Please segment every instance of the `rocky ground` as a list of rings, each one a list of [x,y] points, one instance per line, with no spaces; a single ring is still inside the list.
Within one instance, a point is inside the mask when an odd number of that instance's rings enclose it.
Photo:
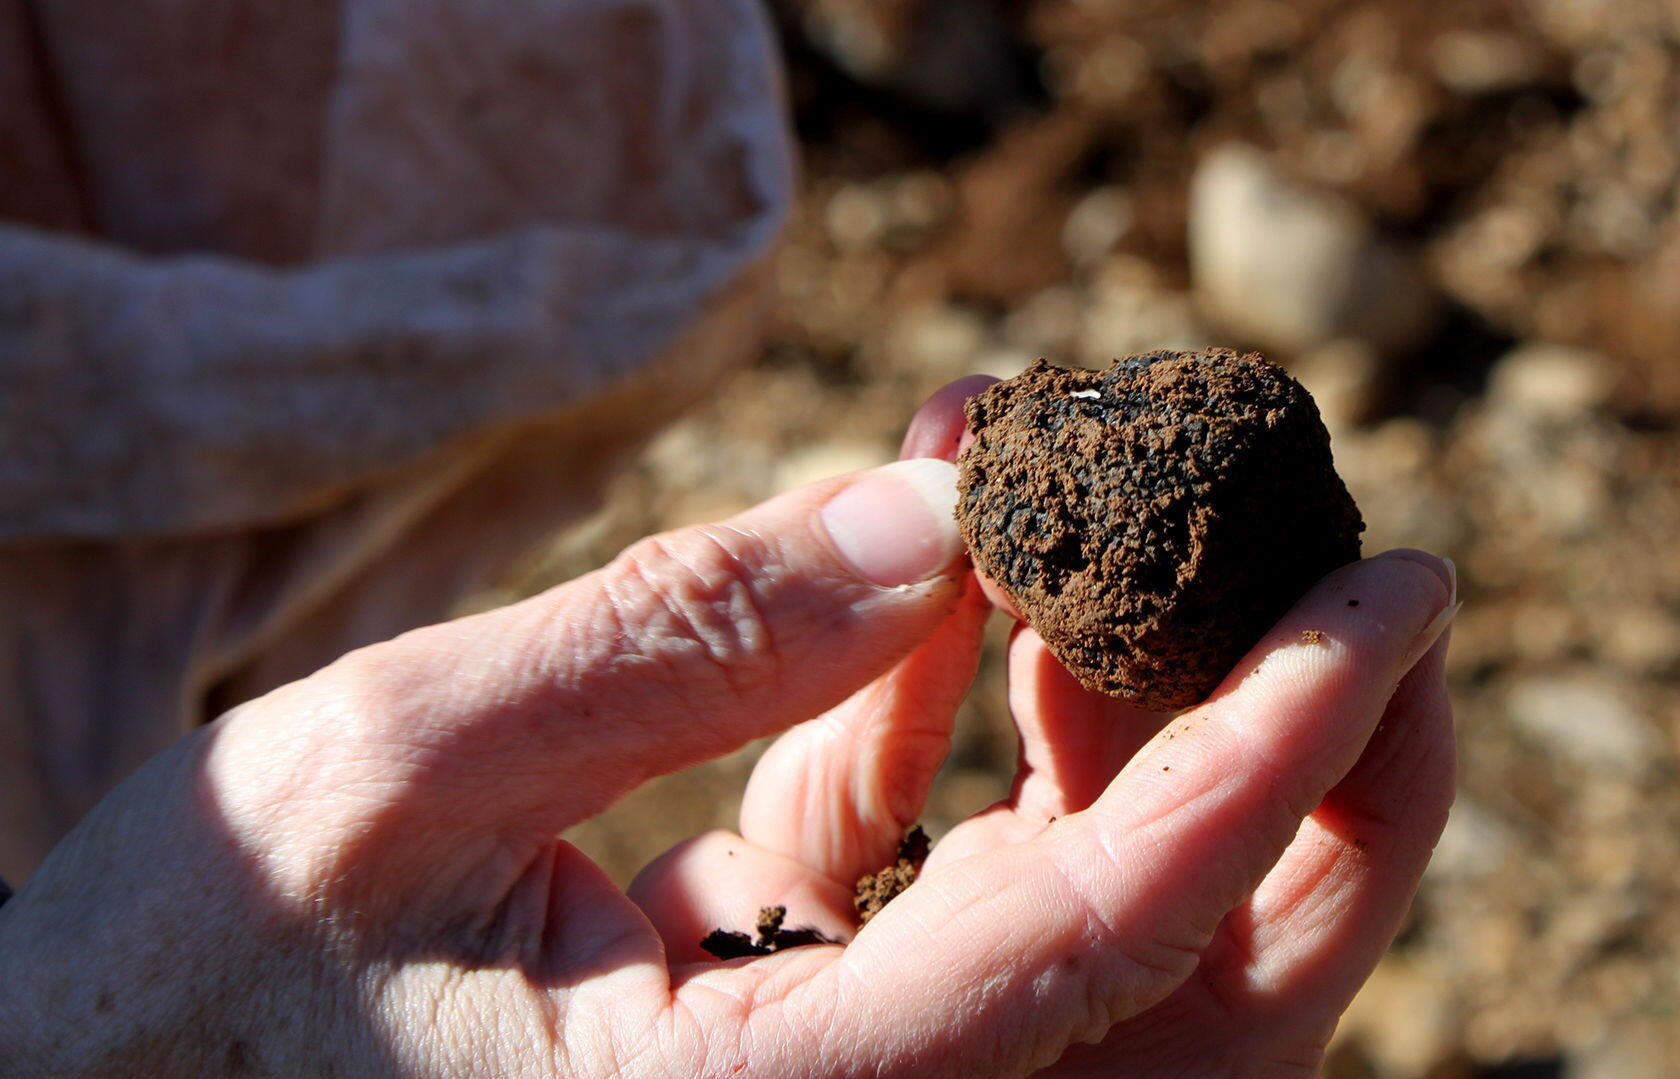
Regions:
[[[1676,1075],[1680,1041],[1680,246],[1680,7],[1663,0],[1031,0],[781,0],[792,90],[806,162],[805,198],[776,266],[783,296],[769,348],[712,405],[665,434],[597,519],[526,567],[518,593],[585,571],[643,533],[724,514],[791,485],[889,459],[914,405],[944,381],[975,370],[1010,376],[1035,357],[1092,366],[1144,348],[1222,344],[1258,348],[1289,366],[1315,391],[1333,431],[1336,459],[1370,523],[1366,549],[1415,544],[1456,558],[1464,584],[1451,668],[1461,733],[1462,795],[1406,933],[1342,1025],[1329,1074],[1400,1079],[1518,1076],[1624,1079]],[[577,838],[622,878],[663,846],[708,824],[727,825],[750,752],[643,790]],[[1003,793],[1015,758],[993,646],[928,816],[934,834]]]

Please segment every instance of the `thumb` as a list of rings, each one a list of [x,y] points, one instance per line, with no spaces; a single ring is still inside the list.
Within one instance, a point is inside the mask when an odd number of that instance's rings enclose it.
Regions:
[[[955,469],[944,460],[909,460],[794,491],[719,524],[693,527],[643,540],[599,571],[514,606],[418,631],[356,653],[265,700],[237,722],[285,727],[285,744],[296,744],[299,721],[312,723],[307,762],[313,791],[344,801],[348,828],[369,841],[369,806],[410,845],[420,832],[520,829],[550,835],[600,811],[646,779],[715,757],[823,711],[876,677],[933,633],[960,596],[961,542],[954,525]]]

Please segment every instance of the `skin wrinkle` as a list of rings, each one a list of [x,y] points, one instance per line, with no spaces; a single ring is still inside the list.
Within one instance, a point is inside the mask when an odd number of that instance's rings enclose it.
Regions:
[[[684,986],[681,991],[674,991],[664,1008],[659,1011],[656,1027],[663,1032],[665,1042],[673,1046],[687,1043],[694,1046],[695,1067],[689,1069],[689,1074],[705,1074],[711,1060],[716,1056],[719,1036],[726,1036],[736,1045],[745,1033],[741,1024],[726,1018],[718,1022],[702,1021],[696,1012],[695,1004],[686,998],[690,987]],[[709,992],[717,997],[728,997],[725,993],[708,987],[694,986],[695,995],[703,997]]]
[[[716,1025],[737,1031],[723,1062],[724,1074],[728,1074],[734,1060],[763,1061],[766,1056],[772,1059],[779,1055],[775,1047],[784,1048],[788,1045],[825,1044],[808,1042],[787,1034],[788,1015],[798,1018],[798,1009],[788,1007],[790,1000],[801,994],[815,995],[815,988],[826,979],[841,953],[831,946],[799,950],[770,957],[736,969],[756,975],[747,980],[744,995],[719,994],[736,1005],[727,1021]],[[765,1075],[780,1074],[759,1070],[752,1073]]]
[[[1320,812],[1342,825],[1337,831],[1347,831],[1370,843],[1380,837],[1392,838],[1425,831],[1437,833],[1445,826],[1449,811],[1448,807],[1433,812],[1420,822],[1415,816],[1409,819],[1397,817],[1372,807],[1349,804],[1346,800],[1338,799],[1322,806]],[[1421,767],[1410,770],[1411,774],[1425,773],[1425,768]]]
[[[1147,809],[1136,802],[1125,807],[1110,820],[1105,820],[1113,811],[1101,803],[1087,811],[1103,822],[1095,836],[1105,857],[1114,865],[1149,864],[1148,852],[1163,847],[1176,847],[1183,834],[1194,831],[1202,816],[1217,817],[1224,815],[1220,809],[1232,798],[1230,790],[1243,787],[1243,777],[1227,772],[1217,772],[1210,776],[1204,770],[1201,774],[1209,783],[1186,798],[1180,798],[1163,807]],[[1150,770],[1161,766],[1151,762],[1141,768],[1152,780],[1159,773]],[[1197,772],[1188,766],[1179,784],[1185,784]],[[1190,826],[1179,822],[1186,818],[1191,821]],[[1119,837],[1117,847],[1110,835]]]
[[[1007,881],[1000,890],[995,872],[984,880],[971,876],[967,888],[949,878],[966,870],[958,863],[946,871],[946,886],[938,896],[946,900],[944,913],[932,923],[922,921],[919,933],[937,943],[931,946],[943,954],[960,947],[964,956],[963,969],[978,973],[977,979],[960,983],[949,981],[959,971],[947,969],[941,1011],[950,1023],[968,1028],[960,1017],[980,1008],[985,1000],[995,997],[1002,987],[1015,987],[1021,977],[1021,956],[1036,953],[1044,948],[1041,938],[1019,939],[1031,928],[1015,927],[1002,936],[983,927],[978,931],[968,928],[966,915],[990,907],[1003,911],[1028,910],[1040,911],[1039,923],[1060,924],[1065,920],[1045,911],[1046,902],[1054,895],[1020,895],[1019,882],[1033,879],[1029,873],[1007,873],[1001,878]],[[1018,848],[1005,857],[1043,857],[1042,853]],[[922,913],[922,904],[901,913],[893,924],[902,926],[903,916]],[[920,954],[919,949],[901,946],[894,949],[894,955]],[[841,962],[852,965],[852,951],[841,955]],[[964,901],[950,902],[960,895],[969,897]],[[1069,935],[1081,937],[1078,928]],[[996,1035],[993,1025],[986,1029]],[[983,945],[984,954],[975,950]],[[1009,1039],[998,1036],[1007,1045]]]
[[[619,558],[608,592],[626,638],[634,641],[638,672],[641,677],[651,676],[676,698],[683,711],[704,715],[741,691],[741,678],[731,665],[739,659],[728,651],[750,655],[744,647],[729,651],[722,643],[711,641],[692,615],[691,601],[675,590],[691,586],[685,581],[673,585],[659,578],[665,567],[648,565],[644,551],[634,548]],[[716,684],[694,678],[692,659],[699,658],[716,679]],[[661,558],[668,557],[661,548],[651,548]]]
[[[760,1043],[769,1042],[779,1047],[813,1045],[826,1048],[832,1043],[820,1035],[803,1009],[790,1005],[803,989],[809,995],[810,982],[785,986],[772,977],[759,985],[759,990],[769,990],[762,994],[762,999],[755,998],[747,1010],[745,1025],[754,1028],[754,1041]]]
[[[552,845],[502,835],[482,857],[467,863],[460,873],[438,873],[435,880],[423,880],[406,899],[405,908],[442,910],[444,919],[408,930],[416,949],[439,943],[453,944],[463,962],[475,961],[481,966],[489,966],[518,949],[528,961],[532,937],[540,944],[541,922],[524,934],[526,941],[497,940],[498,934],[510,924],[519,925],[519,913],[545,909],[548,892],[547,880],[555,860]],[[502,896],[498,902],[484,902],[473,899],[476,892],[480,896]]]
[[[1111,951],[1120,958],[1120,971],[1127,965],[1142,973],[1139,985],[1121,989],[1105,984],[1088,969],[1079,976],[1069,975],[1076,986],[1082,986],[1085,1000],[1085,1022],[1070,1022],[1069,1032],[1060,1040],[1097,1041],[1121,1019],[1161,999],[1185,975],[1168,960],[1145,959],[1138,951],[1138,941],[1105,918],[1088,894],[1054,858],[1047,860],[1070,895],[1075,896],[1086,918],[1080,935],[1092,940],[1104,938],[1112,943],[1103,951]],[[1167,953],[1194,965],[1198,958],[1194,951],[1167,943]],[[1160,981],[1166,989],[1159,993],[1143,988],[1152,981]],[[1122,986],[1127,980],[1122,973],[1111,978]],[[1093,927],[1100,932],[1101,938],[1092,933]],[[1158,947],[1162,942],[1150,941]]]
[[[889,830],[901,832],[913,824],[920,811],[928,784],[926,777],[936,770],[948,747],[949,733],[942,731],[898,731],[890,750],[883,739],[875,743],[874,752],[883,763],[876,765],[865,764],[862,770],[873,779],[868,793],[860,793],[856,801],[861,810],[858,815],[863,826],[881,832]],[[923,762],[933,762],[931,769]]]
[[[1326,896],[1344,892],[1356,882],[1356,867],[1347,856],[1359,853],[1352,844],[1309,816],[1293,844],[1313,843],[1315,857],[1291,860],[1268,876],[1264,891],[1256,896],[1257,902],[1263,901],[1267,908],[1265,915],[1255,920],[1260,923],[1268,922],[1287,912],[1309,915],[1318,907],[1325,905]],[[1302,932],[1298,922],[1291,920],[1292,932]]]
[[[1248,934],[1245,965],[1238,968],[1248,974],[1246,989],[1259,992],[1276,991],[1280,986],[1280,980],[1312,948],[1311,941],[1327,928],[1334,928],[1338,914],[1337,903],[1345,904],[1360,885],[1359,876],[1345,861],[1338,859],[1327,864],[1309,880],[1300,880],[1287,896],[1272,896],[1254,903],[1256,927]],[[1286,922],[1289,928],[1285,930],[1275,927]]]
[[[785,802],[792,812],[821,817],[842,812],[850,799],[845,785],[850,769],[835,769],[819,772],[801,770],[786,793]],[[849,836],[831,832],[824,835],[828,843],[820,850],[812,850],[806,837],[801,837],[801,846],[790,852],[798,862],[812,862],[825,867],[834,865],[845,857]],[[807,741],[819,743],[811,752],[819,754],[824,752],[823,745],[832,745],[844,752],[847,744],[842,731],[830,725],[825,717],[801,733]],[[849,883],[825,872],[822,877],[840,886]]]
[[[1205,821],[1189,825],[1175,824],[1175,819],[1184,815],[1197,816],[1203,803],[1211,802],[1215,805],[1214,818],[1229,816],[1232,811],[1224,808],[1230,798],[1226,788],[1244,786],[1238,777],[1221,777],[1214,786],[1142,826],[1129,830],[1126,837],[1126,856],[1123,860],[1113,851],[1108,852],[1110,859],[1126,864],[1151,865],[1150,849],[1161,847],[1176,849],[1183,845],[1185,835],[1192,835],[1204,828],[1221,826]],[[1237,821],[1221,831],[1240,829],[1251,837],[1245,842],[1230,844],[1241,849],[1282,851],[1299,827],[1300,816],[1293,815],[1294,810],[1286,805],[1276,821],[1255,812],[1237,812]],[[1231,895],[1229,906],[1234,906],[1256,883],[1246,878],[1226,882],[1202,881],[1202,891],[1218,890]],[[1213,938],[1216,927],[1195,930],[1195,938],[1205,943]]]
[[[552,924],[551,907],[567,884],[556,876],[563,871],[564,860],[555,846],[551,843],[534,847],[522,871],[517,874],[483,924],[482,942],[485,946],[481,953],[485,966],[497,960],[517,956],[521,965],[528,969],[544,969],[553,944],[547,936]],[[482,871],[471,875],[483,881],[488,895],[502,894],[496,883],[496,874]],[[514,917],[523,912],[523,932],[510,937],[507,931],[520,929],[520,920]],[[510,857],[517,860],[517,854],[510,850]],[[525,844],[515,842],[514,850]]]
[[[826,1025],[820,1044],[826,1046],[835,1045],[850,1049],[841,1027],[841,1017],[848,1014],[858,1014],[866,1009],[874,1010],[875,1014],[898,1015],[894,1000],[884,998],[869,986],[856,979],[847,965],[837,959],[824,970],[821,979],[812,980],[810,993],[815,994],[818,988],[824,988]]]
[[[1264,771],[1273,785],[1282,777],[1299,776],[1294,789],[1286,793],[1285,802],[1299,819],[1311,811],[1323,798],[1322,767],[1305,766],[1303,762],[1280,759],[1279,743],[1288,740],[1287,749],[1300,757],[1303,747],[1308,761],[1355,760],[1376,724],[1313,722],[1311,714],[1320,709],[1317,700],[1337,698],[1335,691],[1321,688],[1339,681],[1344,664],[1322,665],[1317,657],[1308,655],[1308,649],[1322,649],[1323,645],[1289,645],[1267,657],[1263,667],[1281,653],[1279,678],[1287,679],[1298,687],[1311,690],[1311,695],[1271,693],[1280,700],[1259,702],[1259,711],[1289,718],[1277,724],[1289,733],[1281,738],[1278,729],[1251,729],[1220,714],[1213,719],[1231,733],[1237,759],[1242,759],[1249,770]],[[1300,745],[1308,727],[1312,733],[1305,748]],[[1299,668],[1318,669],[1312,678]],[[1304,664],[1296,660],[1297,655],[1307,660]]]
[[[742,675],[774,673],[775,667],[771,660],[777,653],[762,605],[755,601],[760,571],[764,580],[776,581],[774,564],[767,559],[745,559],[728,547],[717,537],[701,529],[689,535],[689,542],[680,547],[655,536],[649,548],[660,557],[656,565],[681,567],[687,573],[673,583],[649,579],[648,565],[636,558],[628,566],[651,585],[651,592],[682,630],[701,647],[733,695],[748,696],[759,686]]]
[[[1047,857],[1047,861],[1071,897],[1075,899],[1085,917],[1085,934],[1097,930],[1108,943],[1104,950],[1114,952],[1127,964],[1164,980],[1168,987],[1183,979],[1199,960],[1201,950],[1212,936],[1193,929],[1188,939],[1174,942],[1154,933],[1146,940],[1140,940],[1137,927],[1111,921],[1102,914],[1103,902],[1092,895],[1092,884],[1081,882],[1089,872],[1092,859],[1078,858],[1080,872],[1070,872],[1056,857]],[[1116,860],[1100,836],[1095,836],[1082,846],[1098,851],[1110,871],[1110,892],[1123,894],[1131,889],[1113,885],[1130,877],[1125,863]],[[1141,1011],[1144,1000],[1158,1000],[1161,996],[1138,987],[1129,992],[1133,1006]],[[1142,945],[1163,951],[1162,957],[1146,956],[1139,950]]]

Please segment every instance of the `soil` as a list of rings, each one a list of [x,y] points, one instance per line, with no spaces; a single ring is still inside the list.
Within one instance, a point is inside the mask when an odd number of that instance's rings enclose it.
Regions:
[[[761,907],[756,927],[757,940],[747,934],[718,928],[709,933],[700,943],[706,951],[721,960],[768,955],[783,949],[816,944],[829,944],[842,943],[814,928],[784,929],[783,924],[787,913],[786,906]]]
[[[866,923],[891,901],[917,879],[930,850],[930,839],[920,825],[910,830],[900,843],[894,862],[875,873],[862,876],[855,885],[854,906],[862,923]]]
[[[1328,435],[1310,395],[1283,370],[1255,355],[1210,348],[1194,352],[1155,352],[1114,361],[1105,371],[1065,370],[1041,361],[969,401],[966,411],[976,438],[960,460],[958,521],[977,565],[1006,592],[1052,652],[1085,686],[1155,711],[1173,711],[1200,701],[1312,583],[1360,555],[1361,516],[1332,463]]]

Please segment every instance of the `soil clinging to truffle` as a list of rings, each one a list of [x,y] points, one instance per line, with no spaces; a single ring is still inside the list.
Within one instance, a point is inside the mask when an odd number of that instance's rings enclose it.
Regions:
[[[1311,397],[1287,372],[1255,355],[1210,348],[1195,352],[1155,352],[1116,361],[1105,371],[1059,369],[1042,360],[969,400],[966,414],[976,438],[960,459],[958,523],[978,567],[1009,595],[1061,662],[1086,686],[1154,711],[1173,711],[1203,700],[1242,656],[1316,580],[1360,556],[1362,518],[1332,463],[1328,435]]]

